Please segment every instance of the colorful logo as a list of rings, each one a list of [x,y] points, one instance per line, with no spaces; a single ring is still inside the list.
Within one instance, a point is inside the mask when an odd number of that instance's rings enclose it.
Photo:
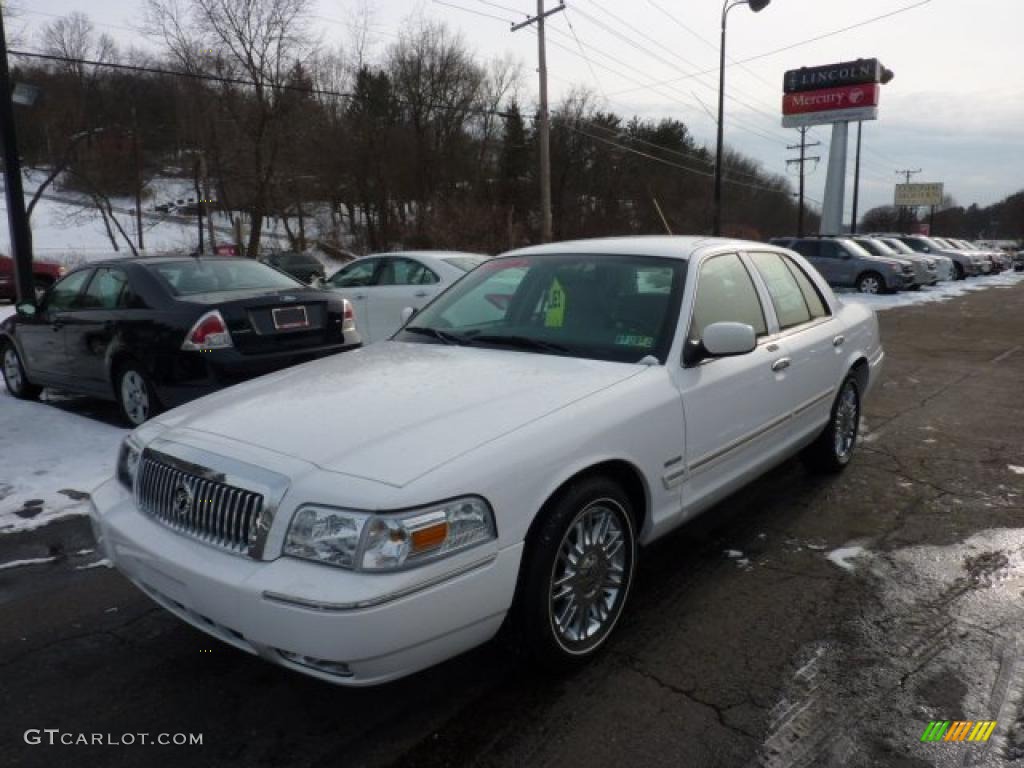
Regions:
[[[936,742],[940,741],[951,742],[987,742],[996,727],[998,721],[930,721],[921,737],[921,742]]]

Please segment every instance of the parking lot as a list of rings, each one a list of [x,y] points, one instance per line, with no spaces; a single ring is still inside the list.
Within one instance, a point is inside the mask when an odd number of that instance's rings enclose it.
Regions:
[[[6,765],[413,765],[551,765],[569,763],[730,766],[904,765],[1024,765],[1024,719],[1017,633],[1021,621],[1024,485],[1024,284],[1013,274],[924,299],[855,298],[878,305],[888,362],[883,382],[867,403],[859,453],[849,470],[837,478],[817,479],[792,460],[643,553],[635,591],[619,632],[599,659],[576,676],[557,679],[536,673],[501,640],[398,683],[367,690],[343,690],[279,669],[210,639],[161,610],[97,558],[82,510],[90,472],[109,473],[114,457],[74,465],[72,476],[39,446],[60,430],[75,444],[77,459],[115,446],[121,434],[113,407],[82,399],[44,405],[15,403],[4,394],[5,429],[20,425],[18,467],[36,464],[36,479],[21,487],[0,476],[0,601],[6,619],[0,627],[0,705]],[[103,735],[127,743],[124,734],[202,734],[202,746],[55,746],[27,744],[23,734],[28,728]],[[992,740],[982,744],[922,744],[919,737],[930,720],[998,720]],[[25,430],[21,407],[38,409],[38,429]]]

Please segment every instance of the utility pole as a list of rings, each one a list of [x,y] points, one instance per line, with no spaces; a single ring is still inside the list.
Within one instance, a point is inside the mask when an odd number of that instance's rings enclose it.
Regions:
[[[0,12],[0,140],[2,144],[5,182],[5,192],[17,298],[18,302],[35,302],[35,297],[32,270],[31,235],[25,208],[20,161],[18,154],[12,98],[12,87],[8,68],[6,39],[2,15]]]
[[[545,11],[544,0],[537,0],[537,15],[511,27],[513,33],[536,22],[538,38],[538,67],[540,100],[538,122],[540,166],[542,228],[542,242],[550,242],[552,238],[552,219],[550,169],[550,131],[548,106],[545,28],[545,18],[566,9],[564,3],[553,9]]]
[[[800,144],[786,147],[790,151],[799,149],[800,153],[799,158],[787,160],[787,165],[799,164],[799,197],[797,237],[804,237],[805,199],[804,195],[805,185],[805,163],[812,161],[816,162],[820,161],[820,156],[806,157],[806,148],[820,146],[820,142],[815,142],[807,145],[806,138],[808,127],[802,127],[799,129],[801,136]]]
[[[851,234],[857,234],[859,197],[860,172],[861,162],[862,132],[863,121],[858,121],[855,168],[853,199],[852,218],[850,230]]]
[[[896,175],[901,175],[905,177],[905,183],[910,184],[912,176],[922,173],[922,169],[904,169],[895,171]],[[905,222],[907,210],[909,209],[905,206],[901,206],[900,210],[901,230],[905,231],[909,226],[909,222]]]
[[[198,248],[197,255],[202,256],[204,251],[204,242],[203,219],[204,203],[200,186],[201,166],[202,160],[197,158],[194,171],[194,187],[196,195],[197,205],[198,241]]]
[[[131,110],[133,122],[133,147],[136,165],[135,204],[138,251],[145,251],[143,228],[143,220],[141,208],[142,203],[143,171],[141,148],[139,137],[139,127],[136,108],[133,103]]]

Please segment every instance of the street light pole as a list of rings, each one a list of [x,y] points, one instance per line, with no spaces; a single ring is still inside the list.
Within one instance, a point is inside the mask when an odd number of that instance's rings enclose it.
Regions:
[[[20,161],[18,154],[12,98],[12,91],[7,60],[6,40],[2,14],[0,14],[0,141],[3,153],[6,201],[17,298],[18,302],[34,302],[35,298],[32,269],[31,236],[25,208]]]
[[[770,0],[726,0],[723,6],[721,21],[720,66],[716,155],[713,200],[713,236],[721,236],[722,208],[723,159],[724,149],[724,105],[725,83],[727,17],[729,10],[739,5],[748,5],[753,12],[759,12],[769,5]]]

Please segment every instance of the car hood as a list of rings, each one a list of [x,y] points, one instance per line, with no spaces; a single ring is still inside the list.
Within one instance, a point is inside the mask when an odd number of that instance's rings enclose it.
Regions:
[[[160,435],[173,441],[176,429],[210,433],[305,460],[324,469],[394,485],[399,487],[475,448],[646,370],[646,366],[598,361],[514,351],[389,341],[282,371],[211,395],[163,415],[156,421],[172,429]]]

